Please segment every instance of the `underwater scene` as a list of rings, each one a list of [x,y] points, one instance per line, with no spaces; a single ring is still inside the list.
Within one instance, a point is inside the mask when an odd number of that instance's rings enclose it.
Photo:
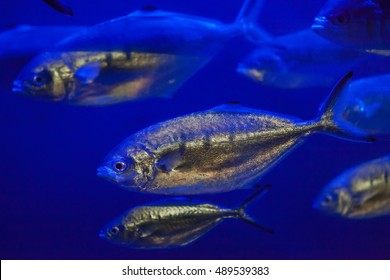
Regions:
[[[184,1],[172,0],[95,1],[49,0],[0,0],[0,43],[0,259],[157,259],[249,259],[342,259],[390,259],[390,108],[390,2],[386,0],[327,0],[297,1],[275,0]]]

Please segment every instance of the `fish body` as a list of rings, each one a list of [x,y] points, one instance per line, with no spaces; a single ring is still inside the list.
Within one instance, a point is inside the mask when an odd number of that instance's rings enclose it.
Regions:
[[[26,64],[37,55],[46,51],[50,51],[57,42],[64,38],[80,31],[86,27],[80,26],[37,26],[21,25],[11,29],[9,29],[0,33],[0,70],[2,74],[0,78],[0,91],[8,92],[12,92],[12,83]]]
[[[363,140],[368,140],[367,136],[344,125],[341,127],[333,117],[333,108],[338,96],[351,76],[346,76],[334,90],[317,119],[305,122],[297,119],[236,105],[225,105],[208,110],[183,116],[151,126],[132,135],[123,142],[107,156],[102,166],[98,170],[98,175],[130,190],[152,193],[181,195],[224,192],[236,189],[250,188],[273,166],[302,141],[304,137],[316,131],[323,131],[343,137],[350,137]]]
[[[390,134],[390,75],[386,74],[387,75],[382,75],[365,78],[353,81],[345,92],[344,101],[340,102],[340,106],[336,109],[343,118],[357,127],[371,134],[382,134],[380,135]]]
[[[237,69],[238,72],[258,82],[263,85],[275,87],[292,89],[295,88],[320,87],[332,86],[337,80],[340,75],[348,71],[355,64],[363,60],[362,58],[368,56],[361,52],[341,47],[326,40],[318,36],[310,30],[303,30],[275,38],[272,44],[264,44],[257,47],[254,51],[241,61]]]
[[[326,213],[335,215],[346,218],[369,218],[386,215],[390,214],[390,157],[388,156],[382,158],[370,161],[351,169],[347,170],[329,184],[314,202],[314,207]]]
[[[61,13],[72,16],[74,15],[72,8],[63,1],[59,0],[43,0],[43,2],[44,2],[50,6],[54,9]]]
[[[179,247],[187,245],[199,238],[217,225],[225,219],[234,218],[239,218],[248,223],[267,232],[271,231],[256,223],[245,214],[245,206],[265,189],[260,189],[240,206],[236,209],[223,208],[217,205],[205,202],[182,198],[171,199],[136,207],[130,210],[103,228],[100,233],[101,237],[109,241],[129,248],[144,249],[159,249]]]
[[[137,11],[126,16],[101,23],[68,37],[57,44],[55,51],[40,55],[25,67],[15,82],[14,92],[43,97],[49,100],[77,105],[107,105],[132,100],[159,97],[169,97],[188,79],[211,59],[231,38],[243,34],[253,40],[261,38],[261,32],[256,29],[252,23],[257,16],[261,0],[247,0],[234,24],[226,24],[213,20],[181,14],[161,11]],[[68,68],[71,73],[64,79],[57,79],[56,74],[58,68]],[[111,58],[115,59],[116,53],[125,53],[128,59],[120,59],[111,63]],[[105,58],[109,60],[96,62],[96,55],[104,54]],[[76,85],[70,94],[66,89],[66,83]],[[77,67],[73,68],[81,61],[87,62],[81,65],[82,71]],[[83,77],[87,77],[87,82],[83,81]],[[78,71],[83,73],[80,78]],[[80,83],[84,85],[78,87]]]
[[[383,55],[390,55],[390,5],[388,1],[382,0],[329,0],[316,17],[312,26],[312,29],[321,36],[333,42],[347,47],[364,50]]]

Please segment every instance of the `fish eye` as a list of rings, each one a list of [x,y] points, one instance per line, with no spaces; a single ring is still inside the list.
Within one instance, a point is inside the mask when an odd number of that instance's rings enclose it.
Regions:
[[[44,82],[44,78],[40,75],[38,74],[33,77],[34,84],[38,86],[42,86]]]
[[[119,233],[119,228],[117,227],[113,227],[110,231],[111,234],[115,235]]]
[[[332,202],[333,201],[333,197],[331,195],[327,195],[324,199],[323,202],[326,204],[328,204]]]
[[[342,26],[348,24],[350,19],[349,13],[346,11],[338,11],[340,12],[336,12],[330,19],[335,25]]]
[[[114,166],[115,170],[119,172],[123,172],[126,168],[127,167],[126,163],[122,161],[117,161],[119,162],[115,162]]]

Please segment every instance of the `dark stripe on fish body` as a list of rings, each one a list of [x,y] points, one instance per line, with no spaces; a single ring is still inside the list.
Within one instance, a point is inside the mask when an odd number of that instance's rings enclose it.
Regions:
[[[125,53],[126,55],[126,59],[127,61],[131,61],[132,57],[132,53],[131,52],[127,52]]]
[[[386,169],[384,172],[384,179],[386,186],[388,183],[388,173]]]
[[[106,59],[107,67],[112,67],[113,57],[111,52],[107,52],[106,55]]]
[[[209,136],[207,134],[206,136],[202,138],[202,142],[203,146],[206,151],[211,149],[211,140]]]

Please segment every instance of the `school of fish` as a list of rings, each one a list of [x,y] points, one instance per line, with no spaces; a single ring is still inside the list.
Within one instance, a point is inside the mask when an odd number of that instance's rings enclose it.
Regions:
[[[263,0],[245,0],[234,22],[227,24],[211,19],[159,10],[149,6],[124,16],[90,26],[18,26],[0,33],[0,65],[15,64],[18,73],[10,72],[1,79],[0,90],[43,100],[81,106],[104,106],[153,98],[172,98],[181,86],[220,52],[229,41],[240,36],[252,44],[254,50],[237,65],[237,72],[262,85],[287,89],[314,87],[333,88],[313,119],[305,120],[235,104],[226,104],[203,111],[191,113],[157,123],[132,134],[110,152],[98,167],[97,175],[122,188],[136,192],[179,196],[227,192],[239,189],[258,189],[237,208],[226,208],[215,204],[180,197],[135,207],[103,228],[99,235],[110,242],[130,248],[143,249],[159,249],[186,246],[202,236],[226,218],[238,218],[268,233],[273,231],[262,226],[246,214],[245,210],[249,203],[268,189],[269,185],[259,186],[260,180],[290,152],[302,144],[307,137],[317,132],[348,140],[362,142],[374,142],[376,137],[390,134],[390,74],[380,67],[390,54],[390,2],[383,0],[329,0],[315,17],[311,28],[276,37],[257,24]],[[386,156],[360,165],[346,171],[330,183],[313,202],[313,207],[323,212],[346,218],[371,218],[390,214],[390,157]],[[66,15],[74,15],[72,8],[63,1],[44,1],[52,8]],[[359,69],[359,79],[354,79],[351,69]],[[32,40],[41,32],[46,34],[43,40]]]

